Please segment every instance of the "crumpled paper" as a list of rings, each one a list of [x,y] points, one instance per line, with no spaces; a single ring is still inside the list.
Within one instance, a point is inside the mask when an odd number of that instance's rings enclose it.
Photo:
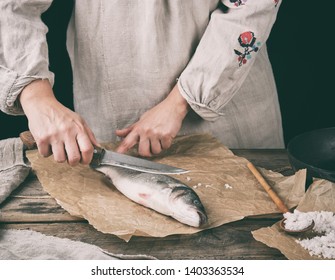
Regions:
[[[178,179],[195,190],[199,196],[207,212],[209,221],[205,228],[194,228],[183,224],[171,218],[144,207],[133,202],[120,193],[103,175],[87,166],[70,167],[67,163],[61,164],[57,163],[51,158],[44,158],[38,155],[37,151],[29,151],[27,155],[37,176],[43,187],[60,205],[72,215],[84,218],[100,232],[113,234],[127,241],[133,236],[145,236],[162,237],[174,234],[191,234],[207,228],[213,228],[229,222],[240,220],[247,216],[274,213],[278,213],[278,209],[260,185],[246,166],[248,161],[244,158],[235,156],[230,150],[209,135],[193,135],[176,138],[171,148],[161,156],[152,160],[190,170],[188,174],[173,175]],[[290,208],[296,206],[304,194],[305,186],[306,171],[302,170],[292,176],[286,177],[278,173],[262,169],[263,174],[274,189]]]
[[[279,226],[279,222],[278,222],[270,227],[262,228],[252,232],[254,238],[270,247],[276,248],[282,252],[288,259],[299,260],[319,260],[323,258],[316,256],[311,256],[308,251],[295,241],[302,237],[298,235],[294,236],[285,233]],[[335,212],[335,183],[322,179],[315,179],[311,186],[310,186],[296,209],[302,212],[323,211]]]

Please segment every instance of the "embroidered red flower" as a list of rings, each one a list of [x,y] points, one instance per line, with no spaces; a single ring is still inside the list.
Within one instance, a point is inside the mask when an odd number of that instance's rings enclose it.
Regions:
[[[241,51],[234,49],[235,54],[239,56],[238,57],[239,67],[248,62],[247,61],[252,58],[251,53],[253,52],[257,52],[261,43],[259,42],[256,43],[256,38],[253,31],[247,31],[243,33],[238,37],[238,41],[240,45],[243,49],[243,51]]]
[[[240,35],[238,39],[239,42],[242,47],[248,47],[254,45],[256,39],[253,32],[249,31],[248,31],[241,34]]]

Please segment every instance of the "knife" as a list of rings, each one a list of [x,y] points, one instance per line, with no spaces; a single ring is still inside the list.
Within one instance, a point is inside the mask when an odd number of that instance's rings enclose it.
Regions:
[[[115,166],[138,171],[143,172],[155,174],[180,174],[187,173],[188,170],[183,169],[143,159],[132,156],[127,155],[114,152],[98,147],[94,146],[93,158],[90,164],[90,166],[94,169],[102,165],[106,165]],[[37,147],[35,140],[32,135],[30,131],[25,131],[20,134],[20,137],[26,149],[30,150]]]

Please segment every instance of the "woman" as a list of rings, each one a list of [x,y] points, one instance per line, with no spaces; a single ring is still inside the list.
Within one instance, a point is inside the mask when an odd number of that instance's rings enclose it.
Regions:
[[[274,79],[265,44],[276,18],[280,0],[180,0],[172,1],[162,0],[76,1],[67,34],[67,45],[73,71],[75,113],[66,108],[55,99],[52,88],[54,78],[48,67],[48,55],[45,35],[47,31],[39,16],[50,6],[52,0],[3,0],[0,4],[1,37],[0,46],[0,109],[9,114],[26,114],[29,122],[29,127],[37,142],[39,151],[44,157],[53,154],[56,161],[61,162],[67,160],[72,166],[80,162],[87,164],[91,160],[93,148],[98,142],[115,141],[118,136],[123,139],[117,151],[124,153],[137,144],[139,153],[144,156],[150,156],[170,147],[173,139],[177,134],[210,133],[230,148],[283,148],[283,139],[280,110]]]

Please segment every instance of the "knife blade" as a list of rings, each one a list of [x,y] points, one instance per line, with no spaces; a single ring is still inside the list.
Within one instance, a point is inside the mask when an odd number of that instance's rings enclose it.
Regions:
[[[108,165],[120,167],[138,171],[143,172],[155,174],[181,174],[186,173],[189,171],[184,169],[175,167],[168,165],[150,161],[145,159],[138,158],[133,156],[126,155],[103,149],[104,148],[95,147],[92,160],[90,164],[91,168],[96,168],[102,165]]]
[[[148,173],[157,174],[182,174],[190,171],[184,169],[171,166],[159,163],[148,160],[135,157],[110,151],[99,147],[94,147],[93,159],[90,164],[90,168],[97,168],[98,166],[105,165],[115,166]],[[27,149],[32,149],[37,148],[35,140],[32,135],[30,131],[25,131],[20,134],[20,137],[26,148]]]

